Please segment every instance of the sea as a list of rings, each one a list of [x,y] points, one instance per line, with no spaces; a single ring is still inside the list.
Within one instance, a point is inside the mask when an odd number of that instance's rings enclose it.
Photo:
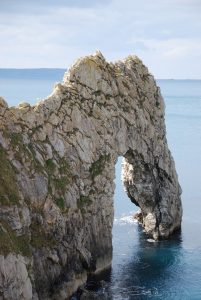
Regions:
[[[156,242],[146,236],[141,227],[133,220],[133,215],[138,209],[131,203],[124,190],[121,180],[121,168],[122,158],[120,157],[116,165],[116,188],[114,198],[115,217],[113,227],[113,256],[112,267],[96,278],[91,278],[86,288],[93,290],[95,299],[103,299],[126,300],[145,299],[182,300],[201,300],[201,80],[162,80],[156,80],[165,100],[166,110],[166,125],[168,144],[174,158],[179,179],[182,190],[183,215],[182,230],[167,240]],[[0,95],[12,106],[24,101],[33,104],[51,93],[55,83],[61,81],[65,70],[61,69],[0,69]]]

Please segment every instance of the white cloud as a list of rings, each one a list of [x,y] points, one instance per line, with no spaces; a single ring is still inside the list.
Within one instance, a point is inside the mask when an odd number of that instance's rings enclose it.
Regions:
[[[201,8],[201,1],[195,0],[143,0],[139,1],[133,0],[91,1],[72,0],[66,1],[60,0],[56,2],[51,0],[35,1],[30,2],[23,0],[16,1],[12,0],[1,0],[0,7],[0,67],[65,67],[70,64],[78,57],[93,52],[97,49],[101,50],[108,59],[113,60],[121,58],[131,53],[137,53],[145,62],[157,77],[201,77],[201,20],[200,16]],[[189,60],[191,65],[189,69]]]
[[[146,51],[148,50],[150,52],[159,54],[163,57],[166,57],[174,59],[183,58],[188,56],[192,56],[195,57],[200,55],[201,53],[201,39],[191,39],[177,38],[175,39],[158,40],[156,39],[147,39],[137,40],[133,43],[135,44],[141,44],[144,46],[139,49]]]
[[[196,78],[200,78],[201,45],[201,39],[172,39],[166,40],[148,39],[140,41],[145,44],[145,49],[148,49],[148,51],[142,50],[137,50],[137,54],[143,59],[144,63],[148,65],[153,74],[158,78]]]

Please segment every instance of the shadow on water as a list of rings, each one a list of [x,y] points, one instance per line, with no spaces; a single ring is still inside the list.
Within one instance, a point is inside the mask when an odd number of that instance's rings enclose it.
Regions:
[[[116,179],[115,202],[114,200],[115,211],[115,218],[113,228],[113,256],[112,267],[97,276],[90,276],[87,283],[80,292],[79,297],[74,299],[81,299],[127,300],[164,299],[162,300],[180,299],[184,300],[189,299],[189,293],[186,289],[186,283],[189,279],[189,275],[186,271],[185,258],[186,253],[184,250],[181,231],[171,236],[168,240],[156,241],[148,238],[141,226],[134,222],[133,215],[136,209],[128,198],[123,189],[121,179],[117,175]],[[116,174],[120,174],[121,170],[121,162],[122,158],[120,158],[116,166]]]
[[[178,292],[177,289],[183,271],[182,258],[182,240],[181,233],[174,234],[170,239],[157,242],[147,239],[147,237],[140,227],[141,226],[133,225],[135,227],[133,241],[128,252],[124,250],[125,256],[123,260],[114,257],[112,266],[113,267],[96,276],[90,276],[85,287],[85,292],[81,297],[73,299],[109,299],[128,300],[155,299],[182,299],[177,297]],[[128,230],[127,226],[125,226],[124,231]],[[114,256],[116,255],[114,248]]]
[[[111,277],[111,293],[114,297],[111,299],[174,299],[175,290],[174,292],[175,282],[178,283],[178,273],[181,274],[182,270],[181,255],[182,257],[182,242],[181,233],[174,234],[170,239],[157,242],[147,238],[142,229],[138,226],[136,231],[138,232],[138,242],[136,247],[134,247],[132,255],[125,264],[121,266],[121,270],[117,272],[112,270]]]

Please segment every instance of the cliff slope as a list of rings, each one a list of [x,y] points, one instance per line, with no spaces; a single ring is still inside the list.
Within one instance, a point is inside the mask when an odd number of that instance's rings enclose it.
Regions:
[[[123,179],[126,190],[131,200],[141,208],[143,225],[147,233],[155,239],[166,238],[181,226],[182,208],[180,198],[181,191],[178,181],[173,160],[167,145],[164,117],[164,102],[153,77],[137,56],[130,56],[126,59],[115,64],[106,62],[101,53],[98,52],[94,55],[79,59],[64,76],[63,82],[56,85],[52,94],[46,99],[32,106],[24,102],[17,107],[8,107],[4,100],[0,98],[0,299],[44,299],[67,299],[86,279],[88,273],[98,271],[111,263],[112,253],[113,198],[114,190],[115,164],[119,156],[124,156]]]

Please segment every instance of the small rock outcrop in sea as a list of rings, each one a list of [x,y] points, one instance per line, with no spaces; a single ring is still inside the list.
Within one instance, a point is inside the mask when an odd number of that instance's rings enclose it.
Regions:
[[[80,286],[85,282],[89,273],[96,272],[110,265],[112,257],[113,198],[114,192],[115,164],[119,156],[124,156],[123,173],[123,181],[128,195],[132,202],[140,207],[142,214],[141,219],[145,230],[150,237],[155,239],[166,238],[181,226],[182,210],[180,196],[181,192],[173,160],[167,145],[164,115],[164,101],[153,77],[148,70],[136,56],[130,56],[123,61],[108,64],[100,52],[93,55],[79,59],[64,76],[63,82],[56,85],[52,94],[47,98],[33,106],[23,102],[17,107],[9,107],[4,100],[0,97],[0,299],[24,300],[35,299],[67,299]]]

